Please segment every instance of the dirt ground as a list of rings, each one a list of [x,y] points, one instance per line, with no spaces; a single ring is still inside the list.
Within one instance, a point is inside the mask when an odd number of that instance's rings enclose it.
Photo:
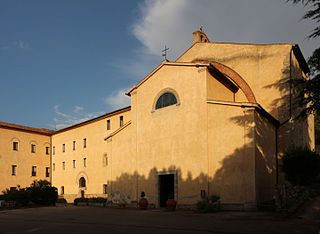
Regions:
[[[99,207],[78,207],[74,206],[58,207],[48,207],[10,210],[4,210],[0,211],[0,233],[90,233],[193,233],[252,233],[256,234],[271,233],[299,233],[304,234],[313,233],[318,234],[320,230],[320,196],[304,205],[296,214],[286,218],[276,213],[264,212],[222,212],[207,214],[200,214],[189,211],[182,211],[170,212],[159,209],[149,210],[127,209]]]

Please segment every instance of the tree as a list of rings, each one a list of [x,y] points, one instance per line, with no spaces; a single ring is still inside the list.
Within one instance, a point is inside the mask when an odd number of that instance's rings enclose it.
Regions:
[[[291,2],[294,4],[302,3],[305,6],[311,6],[311,9],[304,14],[303,19],[310,19],[316,21],[318,24],[320,21],[320,0],[287,0],[287,2]],[[309,38],[316,38],[320,36],[320,26],[317,26],[308,37]]]
[[[301,79],[295,80],[296,90],[297,90],[296,103],[299,107],[302,107],[302,112],[301,110],[300,116],[305,116],[311,113],[315,113],[319,115],[320,113],[320,47],[314,51],[312,56],[308,59],[308,63],[310,70],[310,76],[313,78],[309,80]]]
[[[38,180],[40,181],[35,181],[29,186],[31,187],[24,188],[20,188],[20,186],[17,187],[19,188],[14,188],[6,189],[3,193],[2,199],[9,201],[15,201],[17,205],[25,206],[26,205],[30,202],[40,205],[54,205],[58,197],[57,188],[51,186],[50,182],[49,182],[45,180]]]
[[[29,193],[30,199],[33,203],[43,205],[54,205],[58,197],[57,189],[55,187],[51,187],[51,183],[45,180],[40,180],[38,181],[34,181],[27,189],[27,190]]]
[[[287,180],[291,182],[294,185],[309,185],[317,181],[317,179],[320,173],[320,155],[318,155],[314,152],[307,148],[298,147],[291,149],[287,152],[285,154],[282,158],[283,165],[282,166],[282,170],[285,174]]]
[[[315,113],[319,115],[320,113],[320,81],[320,47],[314,51],[312,55],[308,60],[308,64],[310,68],[310,74],[312,79],[306,81],[301,83],[298,87],[298,102],[299,106],[304,107],[300,115],[301,116],[305,116],[311,113]],[[312,8],[307,11],[303,17],[303,19],[310,19],[314,21],[319,24],[320,22],[320,0],[286,0],[287,2],[291,2],[294,4],[302,3],[305,6],[309,6]],[[314,39],[320,37],[320,26],[317,26],[308,37],[310,39]],[[317,132],[319,129],[316,129]]]
[[[320,151],[320,115],[318,112],[317,115],[315,117],[315,132],[316,140],[315,138],[316,142],[315,141],[316,145],[318,145],[318,149],[316,150]]]

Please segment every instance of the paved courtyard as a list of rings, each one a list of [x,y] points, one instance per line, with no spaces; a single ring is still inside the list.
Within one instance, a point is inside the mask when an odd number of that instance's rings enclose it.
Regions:
[[[319,233],[319,221],[300,217],[285,219],[271,213],[255,212],[222,212],[210,214],[199,214],[189,211],[184,211],[168,212],[164,210],[146,210],[97,207],[82,207],[69,206],[65,207],[50,207],[8,210],[4,210],[0,211],[0,233],[106,233],[210,233],[253,233],[257,234],[264,233],[300,233],[304,234],[311,233]]]

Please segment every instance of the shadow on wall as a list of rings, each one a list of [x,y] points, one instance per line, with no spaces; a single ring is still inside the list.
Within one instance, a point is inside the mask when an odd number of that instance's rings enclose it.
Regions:
[[[247,143],[241,148],[237,149],[233,155],[226,158],[224,161],[231,160],[232,164],[234,160],[238,160],[237,164],[239,165],[244,164],[243,170],[250,170],[247,174],[251,180],[248,184],[252,186],[250,191],[253,193],[252,196],[258,204],[275,199],[274,198],[274,194],[276,182],[276,173],[277,169],[276,160],[276,127],[272,121],[262,115],[260,112],[253,109],[246,109],[244,112],[244,116],[236,116],[231,118],[231,121],[247,130],[244,135],[244,139]],[[250,117],[245,117],[245,115],[252,116]],[[222,164],[225,165],[226,161]]]
[[[131,201],[135,201],[139,200],[141,192],[144,191],[149,202],[150,203],[159,206],[161,200],[166,200],[169,198],[173,198],[177,200],[182,204],[193,204],[197,201],[201,200],[201,190],[207,190],[208,184],[208,178],[206,174],[202,173],[198,176],[193,178],[192,174],[190,171],[185,174],[182,173],[180,168],[173,165],[167,168],[152,168],[149,172],[147,176],[141,175],[136,172],[133,174],[123,173],[113,181],[109,182],[108,194],[119,192],[125,196],[130,198]],[[161,185],[161,179],[169,175],[172,175],[171,180],[167,178]],[[168,188],[172,183],[172,189]]]
[[[301,90],[303,87],[304,79],[300,70],[296,66],[292,65],[291,56],[288,55],[283,64],[282,76],[280,80],[270,85],[265,86],[264,89],[276,90],[280,95],[272,101],[271,106],[268,111],[274,117],[279,120],[280,124],[278,128],[268,120],[257,112],[254,118],[243,118],[243,116],[237,116],[230,119],[239,126],[254,126],[254,131],[249,131],[245,137],[249,141],[254,139],[254,145],[255,157],[254,161],[255,165],[255,186],[256,198],[258,202],[266,201],[273,197],[272,193],[275,191],[276,179],[276,162],[276,154],[281,157],[290,147],[297,146],[305,146],[309,147],[313,141],[310,136],[308,119],[305,117],[298,117],[301,112],[304,108],[301,101],[302,97]],[[237,150],[233,155],[239,155],[246,154],[246,145],[242,148]],[[279,165],[280,183],[284,183],[284,177],[281,171],[281,160],[279,160]],[[228,169],[227,162],[230,156],[224,160],[223,164]],[[241,156],[246,161],[245,156]],[[238,159],[241,157],[233,157]],[[276,137],[276,130],[277,132],[277,140]],[[218,179],[216,174],[215,179]]]
[[[295,93],[293,77],[300,78],[298,69],[294,67],[290,67],[290,56],[287,57],[283,65],[282,78],[278,81],[263,88],[268,89],[278,90],[280,94],[271,104],[272,108],[267,111],[282,123],[279,129],[276,138],[276,127],[271,121],[258,111],[254,111],[252,108],[244,109],[243,115],[233,117],[229,120],[244,128],[244,142],[243,146],[234,150],[231,154],[224,156],[214,174],[207,174],[203,172],[198,175],[192,175],[192,165],[183,166],[183,171],[179,165],[172,165],[167,168],[151,168],[147,175],[141,175],[137,171],[132,174],[124,173],[108,183],[108,193],[113,193],[118,192],[134,201],[138,200],[141,192],[144,191],[149,202],[159,206],[163,195],[167,197],[172,196],[178,200],[179,204],[193,204],[202,199],[201,195],[204,190],[207,196],[214,195],[220,196],[223,203],[251,203],[268,201],[274,198],[274,194],[276,182],[276,163],[277,145],[280,153],[284,152],[288,146],[301,143],[307,144],[311,141],[307,129],[308,129],[306,120],[290,120],[299,110],[296,105],[295,99]],[[173,189],[163,193],[161,186],[161,176],[165,177],[165,175],[172,175],[174,176],[166,181],[168,188],[173,182]],[[197,162],[201,164],[208,162]],[[275,141],[278,136],[278,143]]]
[[[231,154],[225,157],[220,163],[220,168],[216,170],[213,176],[209,176],[205,173],[201,173],[195,177],[191,172],[192,169],[187,172],[182,172],[181,168],[173,165],[167,168],[152,168],[149,172],[147,176],[142,175],[136,172],[133,174],[123,173],[113,181],[109,182],[109,193],[114,193],[119,192],[125,196],[130,197],[131,201],[137,201],[142,191],[146,192],[146,196],[150,203],[159,206],[162,199],[162,190],[160,182],[160,177],[169,174],[174,174],[174,186],[173,197],[177,200],[180,205],[186,204],[187,205],[194,204],[202,199],[201,194],[205,193],[206,196],[217,195],[221,197],[221,202],[230,204],[249,205],[256,206],[258,202],[262,202],[273,199],[274,186],[275,182],[275,164],[274,153],[272,158],[264,156],[265,152],[261,152],[260,157],[256,158],[256,163],[252,153],[254,149],[251,142],[237,149]],[[259,174],[257,175],[254,167],[258,162],[259,166]],[[252,139],[255,132],[246,135]],[[259,179],[259,183],[255,182]]]
[[[309,124],[306,117],[300,116],[301,112],[305,107],[305,104],[301,101],[304,97],[302,91],[305,85],[304,78],[299,68],[293,64],[291,56],[289,54],[283,63],[282,78],[278,81],[263,88],[268,89],[274,89],[280,92],[280,97],[275,99],[272,103],[273,108],[269,112],[280,121],[280,125],[278,135],[278,143],[279,155],[281,155],[290,148],[295,146],[310,147],[312,140],[309,134]]]

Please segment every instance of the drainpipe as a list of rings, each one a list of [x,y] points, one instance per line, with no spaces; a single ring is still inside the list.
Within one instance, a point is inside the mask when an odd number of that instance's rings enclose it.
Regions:
[[[289,105],[290,103],[289,110],[289,117],[291,120],[292,114],[292,65],[291,67],[292,63],[292,56],[293,48],[291,48],[290,53],[290,57],[289,72],[289,80],[290,78],[289,83],[290,87],[289,88]]]
[[[52,140],[53,134],[48,136],[50,136],[50,151],[49,149],[50,157],[50,168],[49,166],[50,170],[49,172],[50,174],[50,182],[51,186],[53,186],[52,181],[52,172],[53,174],[52,165]]]
[[[279,170],[278,155],[278,135],[279,125],[276,125],[275,132],[275,152],[276,168],[276,184],[278,187],[279,181]]]

